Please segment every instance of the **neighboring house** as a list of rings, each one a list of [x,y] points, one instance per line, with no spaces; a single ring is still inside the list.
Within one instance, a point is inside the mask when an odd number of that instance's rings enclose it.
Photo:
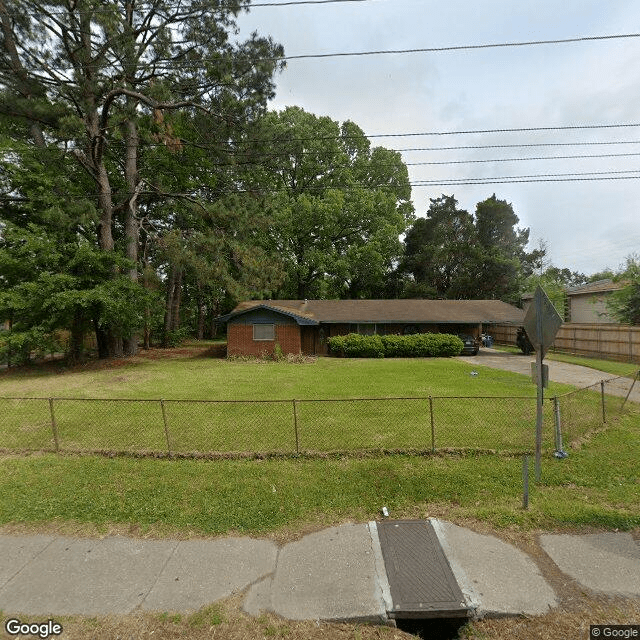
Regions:
[[[607,299],[613,292],[625,287],[625,282],[614,282],[610,279],[605,279],[566,290],[567,300],[567,321],[571,323],[588,323],[607,324],[619,322],[610,315],[607,305]]]
[[[565,289],[562,305],[556,304],[557,308],[562,306],[564,322],[576,324],[607,324],[619,322],[608,313],[607,298],[612,293],[622,288],[626,283],[614,282],[610,279],[604,279],[587,284]],[[522,307],[525,314],[534,296],[533,293],[526,293],[521,296]]]
[[[495,300],[285,300],[249,301],[241,303],[230,313],[216,320],[227,323],[228,355],[259,355],[272,353],[278,343],[283,353],[327,354],[327,337],[355,332],[367,335],[378,334],[447,333],[467,333],[477,336],[493,324],[521,325],[524,317],[523,311],[509,304]]]

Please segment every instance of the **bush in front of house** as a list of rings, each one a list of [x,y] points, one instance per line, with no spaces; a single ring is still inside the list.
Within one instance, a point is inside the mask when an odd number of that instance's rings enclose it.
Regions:
[[[366,336],[354,333],[342,336],[335,336],[328,339],[329,348],[331,353],[347,357],[449,357],[459,355],[464,347],[462,341],[456,335],[431,333],[404,335]]]
[[[378,358],[385,357],[384,348],[381,336],[377,335],[366,336],[354,333],[351,333],[346,335],[330,337],[328,340],[328,345],[331,352],[337,355],[341,355],[345,357]]]

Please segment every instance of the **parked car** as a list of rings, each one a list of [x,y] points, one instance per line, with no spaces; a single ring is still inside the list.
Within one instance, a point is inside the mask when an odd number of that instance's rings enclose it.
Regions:
[[[516,344],[521,350],[524,355],[529,355],[535,350],[528,336],[524,327],[520,327],[517,332]]]
[[[479,351],[480,345],[480,339],[473,336],[469,334],[459,334],[458,337],[462,340],[464,347],[463,345],[462,355],[477,355]]]

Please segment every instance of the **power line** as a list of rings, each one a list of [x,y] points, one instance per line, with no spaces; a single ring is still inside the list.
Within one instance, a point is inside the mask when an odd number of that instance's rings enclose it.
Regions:
[[[253,3],[247,8],[260,7],[280,7],[298,5],[315,5],[332,4],[343,3],[364,2],[368,2],[372,0],[294,0],[278,3],[271,2],[261,3]]]
[[[521,162],[526,161],[554,160],[575,159],[608,158],[640,156],[640,152],[635,153],[603,154],[585,154],[554,156],[542,156],[520,157],[505,158],[483,159],[457,160],[447,161],[427,161],[423,162],[403,163],[407,166],[442,165],[468,164],[479,163]]]
[[[580,146],[603,145],[621,145],[640,144],[640,140],[617,141],[596,141],[574,142],[529,143],[507,144],[471,145],[464,145],[440,147],[423,147],[411,148],[389,149],[394,151],[401,152],[428,151],[455,150],[484,149],[507,148],[523,148],[546,147],[563,147]]]
[[[270,8],[300,5],[319,5],[332,4],[353,3],[370,2],[373,0],[288,0],[284,2],[262,2],[242,4],[220,4],[211,11],[213,12],[227,9],[232,10],[248,10],[257,7],[261,8],[270,7]],[[84,10],[80,9],[75,9],[72,11],[50,11],[45,15],[52,16],[87,15],[103,14],[113,15],[114,10],[102,7]],[[5,14],[12,18],[25,16],[42,16],[41,12],[30,11],[20,12],[13,11]],[[144,11],[151,7],[140,6],[140,9]],[[116,12],[119,9],[115,7]]]
[[[553,45],[584,42],[636,38],[640,37],[640,33],[631,33],[627,34],[614,34],[598,36],[585,36],[570,38],[529,41],[519,41],[496,43],[487,43],[475,45],[458,45],[439,47],[417,48],[407,49],[328,53],[322,54],[306,54],[266,58],[259,60],[281,61],[343,57],[408,54],[423,53],[434,53],[460,51],[534,46],[545,45]]]
[[[451,130],[375,134],[322,136],[274,139],[267,140],[256,138],[251,138],[237,141],[237,144],[256,143],[265,143],[271,145],[313,141],[358,139],[364,137],[369,139],[378,138],[434,137],[464,135],[543,132],[554,131],[570,131],[627,128],[640,127],[640,121],[628,123],[563,125],[553,126],[541,126],[485,129]],[[634,142],[622,142],[620,144],[626,144]]]
[[[640,179],[640,175],[635,176],[621,176],[599,177],[552,178],[526,179],[489,179],[485,181],[479,181],[469,182],[462,180],[458,182],[434,182],[426,184],[411,184],[412,188],[419,187],[431,187],[438,186],[442,187],[451,186],[464,186],[506,184],[533,183],[555,183],[578,182],[593,182],[604,181],[625,180]]]
[[[415,183],[410,183],[414,186],[453,185],[461,183],[470,185],[473,184],[483,184],[504,183],[505,181],[524,182],[551,181],[567,181],[593,179],[633,179],[640,178],[640,175],[624,175],[627,174],[640,174],[640,169],[608,171],[587,172],[549,173],[523,175],[488,177],[423,180]]]
[[[640,123],[615,123],[613,124],[572,125],[463,130],[375,134],[322,136],[295,138],[269,139],[252,138],[236,141],[235,144],[261,143],[270,145],[325,140],[346,140],[363,138],[390,138],[463,135],[474,134],[533,132],[554,131],[589,130],[640,127]],[[627,145],[640,144],[640,140],[616,140],[614,141],[552,142],[474,145],[439,146],[435,147],[390,148],[386,150],[398,152],[459,150],[476,149],[553,147],[607,145]],[[243,152],[233,149],[225,149],[218,143],[197,143],[180,138],[180,144],[203,149],[215,149],[240,156],[269,157],[279,157],[290,154],[287,150],[277,152],[247,151]],[[340,151],[313,151],[304,149],[299,151],[304,154],[315,153],[319,155],[332,155]],[[141,142],[139,147],[159,147],[166,146],[165,142]],[[1,147],[0,151],[26,151],[28,147]],[[30,150],[41,150],[35,147],[29,147]]]
[[[248,58],[237,57],[238,60],[245,60],[252,63],[263,62],[278,62],[309,59],[320,59],[346,57],[357,57],[379,55],[392,55],[426,53],[442,53],[458,51],[466,51],[548,45],[555,45],[588,42],[598,42],[614,40],[640,38],[640,33],[628,33],[624,34],[613,34],[590,36],[581,36],[569,38],[489,43],[401,49],[319,53]],[[177,68],[186,69],[201,69],[203,64],[212,64],[214,61],[189,62],[173,60],[170,67],[156,66],[156,70],[168,70]],[[127,64],[121,63],[120,68],[137,67],[140,63]],[[283,3],[265,3],[261,6],[284,6]],[[366,0],[324,0],[324,2],[352,1],[353,2]],[[55,70],[62,71],[72,70],[73,67],[60,67]],[[215,60],[219,64],[228,63],[223,60]],[[320,4],[323,2],[307,2],[311,4]],[[14,17],[22,15],[15,13]],[[33,12],[32,16],[39,15]],[[163,62],[158,59],[157,63]]]
[[[588,159],[634,157],[640,156],[640,152],[631,152],[629,153],[583,154],[552,156],[540,156],[473,159],[438,161],[402,162],[405,167],[418,166],[429,166],[496,163],[557,160],[576,159]],[[264,162],[253,160],[254,161],[226,162],[218,162],[210,163],[214,167],[232,167],[261,166],[269,168]],[[266,154],[257,154],[261,157],[271,157],[276,158],[289,155],[284,153]],[[351,164],[338,164],[331,166],[326,169],[337,169],[350,168]],[[341,153],[340,151],[317,154],[326,159]],[[396,163],[377,162],[376,167],[394,167]],[[163,143],[140,144],[141,147],[151,147],[164,146]],[[33,146],[30,150],[37,151],[46,151],[49,149],[41,149]],[[16,151],[17,149],[4,148],[0,151]],[[251,156],[251,154],[242,154],[238,156]],[[306,152],[307,155],[313,152]]]
[[[410,133],[376,134],[367,135],[368,138],[382,138],[399,137],[442,136],[476,134],[505,133],[554,131],[583,130],[607,129],[622,128],[640,127],[640,123],[615,123],[613,124],[572,125],[523,127],[507,128],[457,130],[417,132]],[[334,139],[327,137],[317,137],[312,139]]]
[[[518,183],[557,182],[573,182],[640,179],[640,168],[635,170],[574,173],[556,173],[470,178],[459,178],[426,180],[408,183],[410,187],[415,188],[442,186],[463,186]],[[203,185],[189,193],[150,191],[135,192],[139,196],[158,196],[162,198],[195,198],[199,189],[209,191],[217,197],[224,195],[237,194],[267,195],[281,193],[292,193],[284,188],[239,188],[231,189],[227,188],[218,190]],[[394,188],[387,184],[368,185],[364,184],[348,184],[350,185],[311,186],[305,187],[305,192],[323,192],[329,190],[372,190],[384,188]],[[69,195],[69,199],[78,199],[98,197],[98,192]],[[135,194],[131,192],[114,190],[111,196],[127,198]],[[0,200],[8,201],[16,199],[14,195],[0,195]]]

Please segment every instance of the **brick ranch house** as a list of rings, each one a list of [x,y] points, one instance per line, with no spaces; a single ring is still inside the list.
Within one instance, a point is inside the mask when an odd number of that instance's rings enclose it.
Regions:
[[[492,324],[522,325],[524,314],[521,309],[498,300],[408,300],[288,300],[248,301],[240,303],[231,313],[217,318],[218,322],[227,324],[228,355],[244,355],[259,356],[273,353],[276,343],[287,354],[323,355],[327,353],[327,338],[350,333],[371,334],[465,333],[475,335],[489,331]]]

